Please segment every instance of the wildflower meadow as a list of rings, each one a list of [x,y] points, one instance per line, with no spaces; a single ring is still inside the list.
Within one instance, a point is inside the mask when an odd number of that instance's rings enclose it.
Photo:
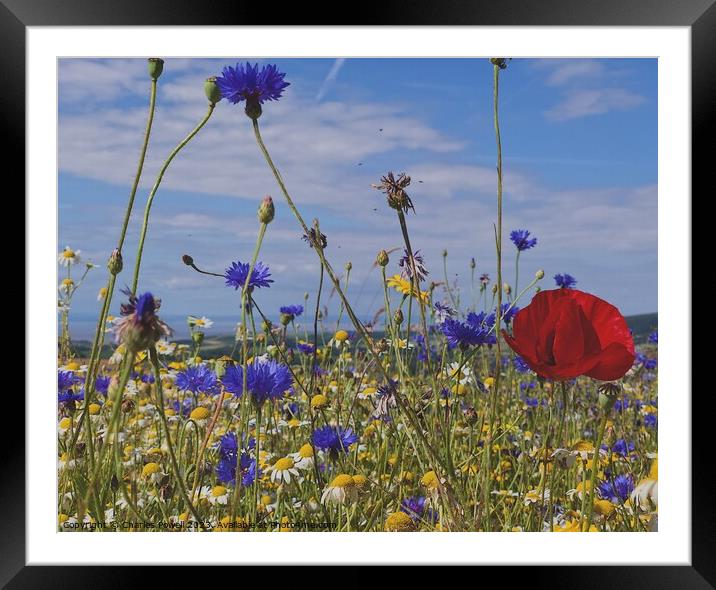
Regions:
[[[368,315],[356,308],[350,251],[334,249],[330,231],[311,215],[271,150],[281,139],[262,131],[277,104],[292,92],[291,73],[270,62],[228,61],[221,71],[205,73],[206,112],[197,114],[195,128],[180,132],[145,196],[141,182],[155,118],[160,118],[163,59],[133,60],[146,75],[148,109],[136,147],[139,158],[123,210],[104,224],[117,240],[104,265],[87,259],[84,244],[60,244],[58,301],[57,502],[58,531],[290,532],[294,531],[353,532],[649,532],[657,530],[658,338],[655,324],[634,330],[615,303],[597,292],[581,291],[584,269],[545,273],[540,262],[540,247],[545,237],[530,226],[510,227],[503,220],[511,205],[501,131],[510,106],[500,87],[513,62],[503,57],[471,62],[471,75],[489,81],[490,132],[480,139],[494,167],[491,219],[479,221],[489,230],[495,267],[478,263],[486,253],[477,252],[454,281],[447,249],[438,254],[443,266],[429,264],[425,247],[410,227],[427,212],[414,190],[422,181],[397,164],[378,173],[364,189],[382,200],[376,214],[392,220],[396,244],[376,244],[371,280],[379,295]],[[243,133],[240,140],[261,156],[257,177],[270,180],[255,200],[256,214],[244,218],[241,227],[255,237],[253,248],[240,251],[225,240],[233,261],[224,268],[190,250],[172,253],[184,276],[233,303],[235,330],[222,349],[207,345],[215,325],[212,309],[197,309],[182,322],[189,337],[177,338],[178,326],[162,314],[169,300],[143,286],[142,264],[156,243],[145,238],[161,220],[152,209],[171,170],[190,165],[183,156],[211,125],[217,109],[230,110]],[[281,306],[268,305],[266,295],[285,292],[283,272],[262,258],[276,219],[291,221],[293,249],[310,253],[316,269],[304,298],[287,297]],[[102,276],[90,340],[83,346],[73,334],[72,309],[89,276]],[[136,239],[127,240],[132,221],[139,223]]]

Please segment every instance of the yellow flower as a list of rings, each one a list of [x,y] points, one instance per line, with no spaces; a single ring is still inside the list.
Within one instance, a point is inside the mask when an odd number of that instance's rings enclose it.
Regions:
[[[599,515],[607,517],[615,510],[615,505],[608,500],[602,499],[594,501],[594,512]]]
[[[484,381],[484,385],[486,388],[490,388],[494,386],[495,380],[495,378],[491,377],[487,377]]]
[[[152,462],[148,462],[150,463],[145,464],[142,470],[142,477],[146,478],[156,474],[160,472],[160,467],[158,463]]]
[[[93,403],[88,406],[88,410],[90,415],[96,415],[100,413],[101,407],[99,404]]]
[[[386,280],[386,285],[393,288],[398,292],[404,295],[411,295],[416,298],[416,291],[411,282],[405,279],[400,274],[396,274]],[[421,301],[426,304],[429,302],[429,293],[425,291],[421,291],[419,296]]]
[[[438,478],[435,472],[431,470],[425,473],[419,482],[425,487],[431,489],[437,489],[439,483]]]
[[[320,409],[324,408],[329,404],[328,399],[325,395],[321,394],[316,394],[311,400],[311,407],[315,409]]]
[[[400,511],[392,513],[388,516],[385,522],[385,530],[388,532],[406,532],[415,531],[415,524],[407,513]]]
[[[658,480],[658,460],[659,459],[655,458],[652,463],[649,473],[649,479]]]
[[[334,339],[338,342],[343,342],[347,340],[349,336],[348,332],[344,330],[339,330],[334,334]]]

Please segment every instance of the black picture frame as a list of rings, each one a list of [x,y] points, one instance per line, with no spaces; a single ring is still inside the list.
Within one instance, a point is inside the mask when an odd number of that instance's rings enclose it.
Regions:
[[[415,0],[407,1],[383,0],[379,3],[355,5],[352,25],[609,26],[691,26],[692,78],[692,193],[703,189],[706,197],[714,192],[710,176],[714,129],[714,107],[716,103],[716,0],[542,0],[538,1],[510,0],[480,3],[461,0]],[[260,4],[215,1],[209,4],[192,0],[170,3],[160,0],[125,0],[120,3],[103,0],[1,0],[0,5],[0,58],[3,84],[0,96],[5,142],[11,148],[3,158],[7,171],[25,168],[25,47],[26,26],[143,25],[266,25]],[[712,490],[707,483],[711,471],[713,442],[706,438],[712,429],[706,422],[714,415],[713,394],[705,390],[703,396],[692,396],[692,566],[562,566],[514,568],[504,579],[509,587],[542,585],[584,588],[696,588],[716,588],[716,523]],[[146,577],[138,568],[112,566],[30,567],[25,565],[25,436],[3,429],[4,443],[0,448],[3,472],[0,482],[0,504],[3,516],[0,540],[0,583],[9,588],[81,587],[126,588]],[[283,5],[279,11],[285,23],[315,24],[328,17],[338,24],[330,11],[319,4]],[[177,575],[187,586],[195,575],[198,583],[222,583],[223,574],[190,571],[186,568],[163,568],[164,584]],[[691,383],[684,383],[684,390],[668,395],[691,396]],[[692,195],[673,195],[690,204]],[[23,180],[14,194],[23,194]],[[493,576],[506,575],[493,567]],[[248,570],[240,577],[246,583]],[[227,582],[236,576],[227,572]],[[272,18],[277,11],[266,11]]]

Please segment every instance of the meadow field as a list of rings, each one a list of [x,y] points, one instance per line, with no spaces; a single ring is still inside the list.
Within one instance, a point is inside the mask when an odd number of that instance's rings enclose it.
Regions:
[[[503,227],[504,196],[500,80],[510,74],[510,59],[481,60],[481,74],[490,79],[495,176],[490,227],[495,268],[478,267],[473,258],[461,272],[461,283],[448,278],[449,251],[440,252],[442,266],[430,267],[410,228],[416,217],[429,214],[412,195],[418,181],[404,172],[387,171],[374,179],[371,190],[381,195],[384,215],[392,217],[400,248],[377,245],[371,276],[380,296],[369,317],[356,311],[352,302],[350,252],[333,250],[319,218],[308,219],[262,135],[261,124],[290,89],[290,74],[269,63],[228,65],[205,81],[206,114],[165,159],[144,203],[138,193],[164,66],[160,58],[148,60],[149,108],[144,135],[136,140],[139,161],[125,210],[112,223],[119,238],[104,267],[83,258],[83,244],[60,245],[57,431],[58,531],[171,531],[182,532],[321,531],[418,532],[422,531],[577,532],[656,532],[658,517],[658,338],[655,314],[627,320],[613,303],[578,288],[579,270],[548,276],[540,267],[540,244],[528,227]],[[214,334],[211,308],[183,319],[189,338],[176,338],[177,327],[162,319],[162,294],[143,290],[140,269],[151,243],[145,240],[165,172],[185,164],[177,155],[201,133],[219,104],[251,122],[245,141],[253,143],[273,181],[256,200],[256,216],[244,220],[256,236],[253,248],[239,253],[225,270],[184,250],[175,254],[187,276],[201,279],[207,290],[223,290],[236,306],[235,331],[229,336]],[[283,277],[261,258],[277,216],[293,221],[297,248],[311,253],[316,262],[315,289],[276,308],[265,304],[265,293],[284,290]],[[95,330],[87,344],[73,338],[70,310],[89,275],[103,274]],[[132,215],[141,221],[136,254],[125,243]],[[330,299],[336,308],[329,317],[325,302]]]

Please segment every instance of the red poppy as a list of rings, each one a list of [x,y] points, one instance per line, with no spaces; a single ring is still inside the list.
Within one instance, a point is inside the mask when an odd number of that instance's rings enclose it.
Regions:
[[[616,307],[592,295],[575,289],[562,288],[555,290],[542,291],[535,295],[530,304],[518,312],[513,319],[513,337],[503,330],[503,336],[512,349],[540,376],[559,381],[570,379],[582,375],[605,381],[620,379],[631,368],[635,358],[633,339],[625,320]]]

